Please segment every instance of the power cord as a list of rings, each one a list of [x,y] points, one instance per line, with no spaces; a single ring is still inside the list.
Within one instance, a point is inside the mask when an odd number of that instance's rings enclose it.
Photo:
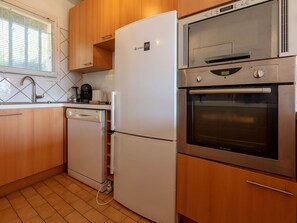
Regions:
[[[102,188],[106,187],[107,188],[103,191],[107,191],[104,193],[109,194],[112,190],[112,188],[111,181],[108,181],[104,182],[102,186],[98,189],[96,196],[96,203],[101,206],[107,205],[108,204],[113,201],[114,198],[113,197],[108,201],[104,203],[100,203],[98,199],[99,192],[101,192]]]

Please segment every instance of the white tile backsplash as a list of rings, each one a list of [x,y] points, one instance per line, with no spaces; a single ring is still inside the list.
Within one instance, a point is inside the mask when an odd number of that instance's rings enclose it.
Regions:
[[[70,95],[71,87],[76,86],[80,87],[83,82],[81,74],[68,71],[68,62],[69,32],[61,27],[60,29],[60,38],[59,51],[60,69],[58,72],[58,77],[55,79],[51,78],[33,77],[36,83],[37,94],[40,95],[44,94],[44,98],[38,100],[38,101],[45,102],[50,101],[54,102],[61,101],[67,101]],[[0,102],[29,102],[31,99],[32,91],[32,87],[29,81],[25,81],[23,86],[20,85],[20,81],[24,76],[21,75],[7,74],[0,73]]]

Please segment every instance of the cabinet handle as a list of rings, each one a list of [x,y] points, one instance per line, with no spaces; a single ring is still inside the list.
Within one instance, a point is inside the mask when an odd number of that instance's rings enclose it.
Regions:
[[[112,38],[112,34],[107,35],[100,38],[104,39],[107,39]]]
[[[291,196],[294,196],[294,194],[285,190],[281,190],[276,188],[261,184],[253,181],[247,180],[246,181],[247,183],[257,186],[268,189],[278,192]]]
[[[0,117],[15,116],[19,116],[23,114],[21,113],[13,113],[11,114],[0,114]]]
[[[92,65],[92,62],[87,62],[89,63],[84,63],[83,65],[87,66],[88,65]]]

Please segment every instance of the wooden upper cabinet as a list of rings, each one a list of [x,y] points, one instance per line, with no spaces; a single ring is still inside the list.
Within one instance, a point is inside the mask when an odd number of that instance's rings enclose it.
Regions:
[[[70,34],[70,40],[69,38],[70,44],[70,62],[69,64],[70,70],[79,69],[93,66],[93,46],[92,44],[94,36],[92,26],[93,18],[92,20],[93,15],[92,11],[93,5],[93,0],[89,0],[87,1],[83,1],[75,7],[70,10],[70,20],[69,24]]]
[[[233,1],[235,0],[178,0],[178,14],[179,18],[187,16],[204,10],[220,5],[228,3]]]
[[[97,25],[96,16],[98,16],[97,7],[99,0],[84,0],[70,10],[69,17],[69,29],[70,33],[69,42],[69,70],[73,70],[84,73],[96,71],[107,70],[112,68],[112,53],[103,49],[101,49],[93,45],[97,37],[97,33],[95,28]],[[100,58],[104,58],[103,60]]]
[[[200,223],[210,223],[214,222],[225,223],[263,223],[291,223],[296,222],[296,209],[297,189],[296,182],[290,181],[251,171],[210,161],[181,154],[178,154],[177,184],[177,212],[182,215]]]
[[[95,14],[94,18],[95,24],[94,29],[96,33],[95,37],[94,44],[99,44],[99,43],[107,41],[111,39],[114,39],[114,35],[115,31],[119,26],[118,23],[118,14],[119,6],[118,2],[122,0],[94,0],[96,1],[95,6]]]
[[[119,4],[118,21],[119,27],[121,27],[131,23],[140,19],[141,19],[141,0],[120,0],[118,4]]]
[[[177,8],[177,0],[142,0],[141,3],[142,4],[141,9],[142,18],[150,17],[151,16],[162,13],[174,10],[178,9]]]

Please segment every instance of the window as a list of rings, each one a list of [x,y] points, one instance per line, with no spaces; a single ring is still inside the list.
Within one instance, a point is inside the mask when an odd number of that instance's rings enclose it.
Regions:
[[[42,17],[15,7],[8,6],[1,3],[0,6],[0,71],[11,73],[16,73],[46,76],[53,76],[55,73],[55,61],[54,57],[55,47],[53,39],[54,35],[54,22],[49,19]]]

